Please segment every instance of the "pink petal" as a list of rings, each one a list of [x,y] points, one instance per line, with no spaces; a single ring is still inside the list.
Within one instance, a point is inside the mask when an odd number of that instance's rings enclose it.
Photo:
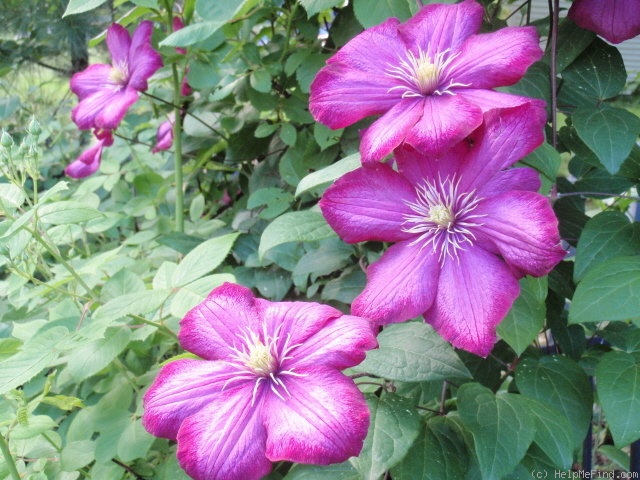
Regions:
[[[404,98],[399,101],[381,117],[362,133],[360,148],[361,157],[363,163],[381,160],[403,142],[412,129],[423,116],[427,99],[423,98]]]
[[[419,47],[430,55],[450,49],[455,50],[470,36],[476,33],[480,28],[484,11],[481,5],[472,0],[468,0],[454,5],[436,4],[426,5],[414,16],[399,27],[400,33],[407,44],[415,51]]]
[[[224,363],[190,359],[180,359],[169,363],[162,367],[157,377],[144,396],[144,411],[142,422],[147,431],[154,435],[175,440],[181,423],[188,417],[197,413],[223,394],[228,395],[231,390],[242,388],[246,395],[251,398],[253,386],[253,382],[229,382],[228,388],[224,390],[225,384],[239,372]]]
[[[172,118],[163,122],[159,125],[156,135],[156,145],[152,149],[152,153],[156,153],[160,151],[168,150],[172,146],[173,142],[173,122]],[[171,117],[174,117],[172,114]]]
[[[461,88],[452,90],[459,96],[465,99],[479,108],[484,112],[495,109],[502,108],[508,108],[520,106],[527,104],[534,104],[539,108],[544,109],[546,104],[543,100],[520,96],[502,92],[485,89]]]
[[[364,318],[347,315],[342,315],[333,319],[314,334],[292,352],[293,359],[285,364],[286,368],[294,367],[295,371],[320,366],[335,368],[340,370],[357,365],[364,360],[366,351],[378,346],[370,321]]]
[[[497,195],[507,191],[522,190],[536,192],[539,190],[541,184],[539,175],[537,171],[531,168],[526,167],[524,168],[514,168],[499,172],[487,182],[483,185],[479,187],[476,193],[480,197],[488,197]]]
[[[409,234],[402,232],[403,215],[412,213],[411,209],[404,202],[415,200],[415,191],[407,181],[387,164],[374,163],[348,173],[336,181],[324,194],[320,202],[321,210],[327,221],[343,240],[349,243],[373,240],[393,242],[409,238]]]
[[[531,191],[511,191],[483,200],[474,213],[487,216],[482,219],[483,226],[478,228],[478,241],[490,242],[519,277],[525,274],[537,276],[547,275],[567,253],[561,248],[558,230],[558,222],[547,198]]]
[[[268,333],[273,337],[278,337],[278,346],[281,350],[286,342],[290,345],[303,344],[308,338],[313,336],[334,320],[342,315],[342,312],[333,307],[313,302],[272,302],[259,298],[255,300],[256,315],[266,323]]]
[[[574,0],[569,10],[568,17],[581,27],[595,32],[610,42],[616,44],[640,34],[640,0],[610,0],[606,2],[599,0]]]
[[[424,109],[422,117],[407,134],[405,142],[429,156],[440,156],[448,149],[465,138],[482,123],[482,113],[479,108],[460,96],[454,95],[432,95],[424,99]]]
[[[93,64],[84,70],[73,75],[70,82],[70,88],[79,98],[81,100],[101,90],[114,83],[110,80],[110,76],[112,69],[111,65],[101,64]]]
[[[542,58],[543,53],[538,44],[539,40],[535,27],[506,27],[494,32],[472,36],[463,44],[460,55],[455,58],[447,70],[449,73],[442,83],[448,83],[450,79],[457,83],[469,84],[470,88],[477,89],[490,88],[514,84],[522,78],[530,65]]]
[[[115,130],[126,114],[129,107],[138,100],[138,93],[132,89],[126,88],[119,91],[115,91],[111,89],[103,89],[83,99],[72,111],[72,120],[77,124],[80,129],[88,129],[95,128]]]
[[[383,113],[392,107],[400,98],[400,94],[388,90],[397,84],[397,80],[388,74],[387,70],[398,63],[398,59],[403,56],[406,48],[397,32],[398,19],[390,19],[381,24],[366,30],[352,39],[327,61],[327,65],[320,70],[310,87],[310,111],[316,120],[332,128],[342,128],[370,115],[375,115]]]
[[[540,145],[544,140],[544,125],[546,121],[546,113],[536,101],[514,108],[493,110],[485,114],[483,126],[475,131],[469,138],[473,145],[466,157],[460,163],[458,174],[460,181],[460,191],[466,191],[481,188],[488,182],[501,170],[517,162]]]
[[[137,28],[134,33],[128,55],[129,76],[128,85],[132,88],[138,91],[145,91],[148,87],[147,81],[163,64],[161,56],[151,47],[151,37],[153,29],[153,23],[149,21],[143,21]]]
[[[457,172],[460,161],[467,155],[470,148],[469,144],[465,141],[461,141],[451,147],[445,154],[440,157],[432,157],[427,155],[423,152],[415,149],[408,144],[404,144],[394,150],[394,157],[398,167],[400,174],[404,177],[415,187],[423,184],[427,181],[432,184],[439,183],[441,179],[450,178]]]
[[[116,66],[121,65],[128,65],[128,54],[131,43],[131,38],[128,31],[124,27],[114,22],[107,30],[106,41],[112,60],[112,64]]]
[[[180,323],[179,341],[183,348],[205,359],[214,360],[227,358],[234,353],[233,346],[239,344],[239,337],[250,331],[261,332],[260,322],[254,296],[250,289],[236,284],[226,283],[214,289],[203,302],[199,304],[187,313]]]
[[[496,336],[495,329],[509,311],[513,302],[519,294],[519,283],[502,260],[480,248],[474,248],[458,252],[458,258],[453,260],[447,258],[441,272],[437,295],[433,306],[425,315],[425,320],[433,326],[441,336],[452,343],[454,347],[463,349],[480,356],[486,357],[490,352],[495,342]]]
[[[100,164],[100,158],[93,157],[93,160],[88,163],[84,161],[78,159],[73,162],[66,167],[64,171],[67,176],[77,179],[84,178],[91,175],[96,172],[99,168]]]
[[[178,445],[177,455],[180,466],[195,480],[258,480],[271,471],[272,467],[271,463],[265,456],[266,431],[260,414],[261,408],[260,404],[251,406],[251,391],[240,389],[212,399],[206,407],[182,421],[177,437]]]
[[[351,379],[336,371],[327,369],[304,370],[305,377],[289,377],[285,380],[289,394],[284,401],[274,395],[269,396],[265,401],[263,412],[265,426],[268,432],[266,456],[273,461],[286,460],[301,463],[310,463],[324,465],[346,461],[350,457],[360,453],[369,425],[369,411],[363,396]]]
[[[420,244],[412,246],[408,240],[392,245],[378,261],[370,265],[367,270],[367,283],[364,290],[352,303],[352,314],[370,319],[379,324],[383,324],[406,321],[419,315],[428,310],[434,299],[437,289],[439,273],[438,255],[429,247],[421,248]]]

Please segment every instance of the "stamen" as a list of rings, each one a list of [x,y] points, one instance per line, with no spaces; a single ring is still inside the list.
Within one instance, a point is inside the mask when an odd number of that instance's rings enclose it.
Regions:
[[[438,261],[442,264],[445,258],[458,259],[458,252],[464,250],[466,246],[472,246],[476,238],[472,230],[482,225],[476,219],[486,216],[472,213],[477,207],[482,198],[475,196],[475,190],[458,194],[459,180],[455,181],[447,177],[444,181],[439,178],[437,182],[433,183],[426,181],[416,188],[416,202],[404,201],[416,215],[404,215],[405,224],[402,228],[403,232],[418,234],[417,238],[410,243],[410,245],[422,244],[421,249],[431,245],[433,253],[438,253]]]
[[[398,64],[390,64],[385,72],[391,77],[400,80],[401,84],[390,88],[388,92],[397,90],[402,92],[402,98],[427,96],[432,95],[456,95],[450,90],[455,87],[468,87],[472,85],[456,82],[452,79],[445,85],[440,84],[441,80],[447,77],[447,69],[455,58],[459,56],[459,52],[448,55],[450,48],[431,56],[419,47],[417,57],[410,49],[406,53],[406,58],[400,59]]]

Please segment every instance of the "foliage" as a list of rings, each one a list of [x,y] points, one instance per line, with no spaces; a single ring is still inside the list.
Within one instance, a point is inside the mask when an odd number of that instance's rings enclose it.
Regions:
[[[333,131],[314,121],[308,110],[309,85],[328,57],[357,33],[394,15],[405,21],[419,9],[413,0],[389,0],[372,9],[366,0],[184,0],[122,0],[113,5],[114,16],[126,26],[147,19],[156,22],[154,40],[166,64],[117,131],[116,143],[105,152],[99,173],[80,182],[63,178],[62,171],[87,141],[69,122],[70,99],[61,97],[57,109],[25,121],[38,99],[0,97],[0,174],[0,447],[0,478],[60,479],[93,478],[187,478],[176,463],[174,443],[150,436],[141,425],[142,396],[164,362],[182,354],[176,338],[180,319],[215,287],[227,281],[241,283],[269,300],[297,299],[328,303],[345,312],[366,283],[363,267],[378,259],[385,246],[378,242],[350,245],[341,241],[324,220],[316,204],[330,182],[358,166],[359,132],[368,122]],[[531,471],[569,470],[575,463],[591,469],[580,448],[591,424],[596,425],[596,450],[613,462],[627,462],[628,445],[640,439],[640,237],[636,215],[640,175],[639,118],[628,105],[638,101],[625,95],[625,68],[617,49],[561,17],[556,52],[541,21],[547,53],[510,92],[548,99],[549,120],[546,143],[521,162],[537,169],[543,178],[542,192],[552,200],[570,255],[546,278],[521,280],[521,295],[498,330],[501,339],[487,359],[455,350],[420,320],[385,327],[363,363],[348,371],[366,394],[372,421],[362,454],[342,464],[327,466],[278,464],[269,478],[292,480],[381,478],[386,474],[395,479],[531,478]],[[157,126],[177,108],[179,140],[170,151],[151,154]],[[69,1],[64,19],[70,23],[107,7],[104,2]],[[496,2],[484,1],[488,31],[504,26],[507,12],[496,10]],[[195,93],[182,98],[174,94],[183,74]],[[172,157],[180,149],[182,179],[176,186]],[[187,27],[173,33],[171,16],[180,14]],[[557,88],[557,111],[552,109],[550,86]],[[557,58],[556,77],[549,81],[551,59]],[[13,64],[29,58],[23,51]],[[174,201],[184,194],[183,209]],[[502,8],[515,12],[518,2]]]

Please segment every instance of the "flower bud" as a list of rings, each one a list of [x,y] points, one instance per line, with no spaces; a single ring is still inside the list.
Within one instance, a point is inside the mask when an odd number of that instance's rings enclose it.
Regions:
[[[40,125],[38,121],[34,118],[32,118],[27,128],[27,132],[32,135],[37,137],[41,134],[42,130]]]
[[[10,134],[3,130],[1,135],[0,136],[0,145],[6,148],[10,148],[13,144],[14,143],[12,138]]]

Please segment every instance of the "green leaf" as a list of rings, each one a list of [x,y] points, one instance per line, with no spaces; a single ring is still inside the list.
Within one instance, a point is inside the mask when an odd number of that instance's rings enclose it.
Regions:
[[[523,162],[522,163],[536,169],[544,175],[549,180],[555,182],[556,177],[561,164],[561,158],[559,153],[548,143],[544,143],[520,161]]]
[[[622,447],[640,438],[640,380],[640,361],[632,354],[616,351],[605,353],[598,363],[595,374],[599,401],[602,406],[608,426],[617,447]]]
[[[267,93],[271,91],[271,77],[269,73],[264,69],[259,69],[254,70],[251,74],[249,78],[251,87],[257,91],[264,93]]]
[[[283,480],[325,480],[329,479],[334,480],[361,480],[362,478],[360,474],[354,466],[348,461],[340,464],[324,466],[312,465],[294,464]]]
[[[11,96],[0,98],[0,120],[3,120],[9,117],[20,108],[21,104],[20,97],[13,95]]]
[[[369,430],[362,451],[359,456],[351,460],[365,480],[376,480],[386,471],[398,463],[407,453],[419,433],[421,420],[415,409],[412,401],[394,394],[384,394],[380,397],[372,395],[366,396],[371,416]]]
[[[234,276],[230,274],[215,274],[203,277],[180,288],[179,288],[171,302],[170,309],[171,314],[178,318],[182,318],[188,311],[199,303],[203,301],[212,290],[226,282],[235,282],[236,280]]]
[[[41,222],[57,225],[62,224],[73,224],[90,220],[102,216],[102,212],[79,202],[73,201],[61,201],[41,206],[38,210],[39,218]]]
[[[282,141],[287,145],[291,147],[296,144],[297,136],[297,131],[295,127],[290,123],[282,123],[279,132],[279,136]]]
[[[412,13],[409,4],[408,0],[376,0],[375,5],[373,9],[370,0],[354,0],[354,13],[359,23],[366,29],[379,24],[391,17],[395,17],[403,21],[411,17]]]
[[[301,5],[305,8],[308,18],[324,10],[327,10],[342,4],[342,0],[299,0]]]
[[[151,312],[159,308],[166,300],[170,294],[170,290],[147,290],[120,296],[109,301],[94,311],[92,322],[85,326],[80,332],[88,338],[100,338],[103,334],[104,330],[113,322],[127,315],[140,315]]]
[[[69,333],[67,328],[60,326],[56,326],[37,333],[31,338],[25,342],[20,352],[0,362],[0,395],[1,395],[27,382],[45,368],[51,365],[55,359],[57,359],[60,353],[58,347],[66,341]]]
[[[635,320],[640,319],[640,256],[620,256],[608,259],[589,270],[578,285],[574,294],[569,315],[569,323],[577,323],[622,320]]]
[[[600,39],[595,39],[583,53],[562,72],[563,83],[562,89],[587,98],[594,105],[598,102],[615,96],[621,92],[625,85],[627,77],[622,57],[617,48],[608,44]]]
[[[517,387],[522,394],[554,407],[560,411],[562,415],[568,419],[571,426],[572,446],[576,447],[581,443],[585,436],[591,420],[593,397],[591,384],[586,374],[578,364],[569,358],[561,356],[545,356],[539,359],[528,357],[523,358],[517,368],[515,378]]]
[[[177,267],[173,274],[172,282],[174,287],[180,287],[188,284],[212,271],[220,265],[229,253],[239,233],[231,233],[207,240],[196,247],[184,257]]]
[[[547,278],[524,277],[520,282],[521,292],[505,319],[498,326],[497,331],[500,337],[506,341],[519,356],[531,344],[543,327],[546,314]]]
[[[325,64],[330,55],[313,53],[307,56],[296,71],[296,78],[303,93],[308,93],[312,82],[318,72]]]
[[[67,7],[63,15],[63,18],[67,16],[86,12],[95,9],[107,1],[105,0],[69,0]]]
[[[259,214],[260,218],[271,219],[276,217],[288,210],[294,199],[292,194],[278,187],[269,187],[265,188],[261,188],[252,193],[247,202],[247,209],[254,209],[263,206],[267,207],[262,209]]]
[[[387,379],[413,382],[471,378],[470,374],[449,343],[445,341],[428,325],[419,321],[388,325],[378,336],[379,348],[368,352],[364,361],[353,370],[364,372]]]
[[[617,173],[624,161],[629,155],[640,133],[640,118],[627,110],[613,107],[589,108],[577,108],[572,117],[573,124],[580,139],[595,153],[602,164],[611,174]]]
[[[419,436],[403,460],[392,469],[392,479],[397,480],[414,480],[418,479],[441,480],[463,479],[467,470],[469,453],[466,446],[458,424],[447,417],[440,416],[429,419],[423,434]]]
[[[595,33],[581,28],[568,18],[565,18],[560,21],[557,46],[558,45],[556,61],[557,71],[561,72],[577,58],[593,41],[596,37]],[[548,51],[544,58],[545,63],[550,64],[549,53]]]
[[[219,19],[220,20],[199,22],[194,24],[189,25],[177,31],[172,33],[159,43],[160,46],[179,47],[186,47],[202,41],[206,40],[212,36],[225,24],[227,20]],[[220,4],[225,4],[225,2],[217,2]]]
[[[18,423],[11,431],[11,440],[22,439],[27,439],[32,438],[46,431],[52,430],[58,426],[57,422],[47,415],[32,415],[28,417],[28,421],[25,425]]]
[[[15,185],[14,184],[2,183],[0,186],[0,207],[4,207],[17,208],[21,206],[24,202],[26,198],[24,191]],[[7,213],[1,211],[0,213]]]
[[[324,218],[321,213],[308,210],[304,211],[289,212],[282,215],[271,222],[265,229],[262,234],[258,251],[260,258],[263,258],[265,253],[272,248],[279,245],[290,242],[310,242],[332,237],[336,235]]]
[[[88,378],[97,373],[109,364],[125,349],[129,342],[131,334],[129,328],[118,328],[120,329],[107,330],[105,338],[98,339],[84,344],[78,348],[73,350],[67,358],[67,370],[71,377],[78,383],[83,380]]]
[[[473,437],[475,450],[482,478],[490,480],[501,478],[513,471],[526,453],[534,438],[535,432],[534,422],[528,410],[526,401],[519,395],[513,394],[495,394],[490,390],[476,383],[468,383],[461,386],[458,392],[458,408],[461,419],[471,432]]]
[[[60,463],[62,471],[71,472],[76,471],[89,464],[95,459],[96,443],[92,440],[80,440],[67,443],[60,453]]]
[[[606,211],[600,213],[588,221],[579,239],[575,254],[574,281],[579,282],[590,269],[606,260],[618,256],[627,256],[640,254],[640,225],[636,223],[630,223],[626,215],[620,212]]]
[[[527,408],[534,419],[536,432],[535,431],[534,441],[545,454],[553,464],[559,468],[566,469],[570,468],[572,463],[574,447],[573,438],[569,421],[560,411],[547,403],[523,396],[526,401]]]
[[[297,187],[295,195],[297,197],[317,187],[323,186],[327,186],[332,182],[343,175],[360,167],[361,164],[359,152],[346,157],[331,165],[308,175],[301,179]]]
[[[124,431],[118,442],[117,449],[118,457],[124,462],[130,462],[138,458],[145,458],[148,451],[155,439],[152,435],[147,432],[142,425],[139,419],[130,423]]]

